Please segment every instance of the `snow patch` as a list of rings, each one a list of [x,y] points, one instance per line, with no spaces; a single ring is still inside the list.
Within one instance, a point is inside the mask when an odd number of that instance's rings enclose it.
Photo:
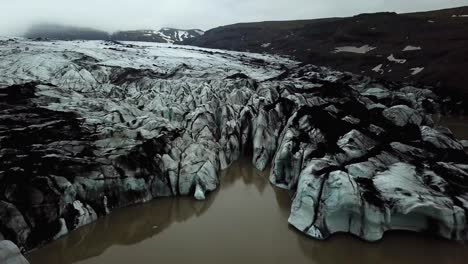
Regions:
[[[426,21],[429,23],[435,23],[435,21],[431,20]]]
[[[397,63],[402,64],[406,63],[406,59],[399,59],[395,58],[393,54],[391,54],[391,55],[386,58],[389,60],[389,61]]]
[[[422,48],[417,46],[413,46],[409,45],[410,46],[406,46],[403,50],[404,51],[412,51],[421,50]]]
[[[333,53],[348,52],[350,53],[365,54],[377,48],[368,45],[364,45],[360,47],[350,46],[336,47]]]
[[[382,69],[383,65],[384,64],[380,64],[378,65],[372,69],[372,71],[382,74],[384,73],[384,70]]]
[[[416,68],[411,68],[410,71],[411,71],[411,75],[413,75],[413,76],[418,74],[422,72],[425,68],[423,67],[414,67]]]
[[[270,43],[265,43],[261,45],[261,47],[266,48],[267,48],[272,44]]]
[[[464,17],[468,17],[468,15],[452,15],[452,19],[453,18],[459,17],[457,18]]]

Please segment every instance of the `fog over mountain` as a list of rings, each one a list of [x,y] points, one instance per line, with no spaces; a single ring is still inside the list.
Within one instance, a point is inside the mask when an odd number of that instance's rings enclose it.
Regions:
[[[416,0],[412,1],[402,0],[252,0],[157,0],[83,0],[79,1],[49,0],[19,0],[11,1],[1,0],[0,7],[2,14],[0,18],[0,35],[19,35],[25,32],[32,24],[45,22],[97,28],[101,30],[110,31],[137,29],[157,29],[163,27],[211,29],[216,26],[241,22],[271,20],[285,20],[341,16],[351,16],[359,13],[383,11],[410,12],[444,8],[468,5],[468,0]]]

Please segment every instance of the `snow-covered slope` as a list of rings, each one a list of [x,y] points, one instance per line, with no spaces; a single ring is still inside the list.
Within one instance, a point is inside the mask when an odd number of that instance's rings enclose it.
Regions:
[[[193,30],[183,30],[171,28],[163,28],[158,32],[163,36],[164,36],[168,39],[173,42],[182,42],[189,39],[201,36],[204,34],[204,31],[195,29]]]
[[[429,112],[438,109],[437,98],[431,90],[379,83],[369,78],[298,63],[282,57],[143,42],[122,43],[99,41],[39,42],[17,39],[0,38],[0,233],[0,237],[13,241],[24,249],[30,249],[45,241],[59,237],[120,207],[166,196],[189,195],[201,200],[219,185],[219,173],[242,155],[252,155],[252,163],[261,171],[271,165],[270,182],[295,193],[289,223],[314,238],[323,239],[336,232],[348,232],[372,241],[380,239],[385,231],[395,229],[426,231],[451,239],[467,240],[468,182],[468,159],[461,145],[448,129],[434,127]]]
[[[189,39],[201,36],[204,34],[204,31],[196,29],[186,30],[177,29],[171,28],[163,28],[159,30],[144,30],[124,31],[120,31],[113,34],[111,38],[115,40],[130,41],[145,41],[149,42],[170,43],[177,43],[182,42]]]

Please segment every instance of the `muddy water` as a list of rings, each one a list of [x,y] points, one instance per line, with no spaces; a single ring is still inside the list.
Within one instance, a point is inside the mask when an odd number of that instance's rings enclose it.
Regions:
[[[468,116],[447,116],[437,117],[437,116],[433,118],[436,124],[438,125],[445,126],[451,129],[451,130],[458,139],[467,140],[468,140]]]
[[[267,173],[259,173],[246,161],[240,161],[222,174],[221,190],[209,195],[206,201],[199,202],[189,198],[176,198],[162,199],[146,204],[119,210],[109,216],[76,231],[44,248],[31,253],[27,256],[32,264],[108,264],[201,263],[206,264],[233,263],[315,263],[319,264],[350,263],[368,264],[402,263],[446,264],[468,263],[468,246],[415,234],[401,233],[389,233],[383,241],[375,244],[366,243],[348,235],[338,235],[327,241],[318,241],[308,238],[287,225],[290,206],[290,197],[287,191],[274,188],[268,183]]]

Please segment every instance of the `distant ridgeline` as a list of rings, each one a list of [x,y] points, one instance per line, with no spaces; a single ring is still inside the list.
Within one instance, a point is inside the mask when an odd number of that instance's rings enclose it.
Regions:
[[[182,42],[191,38],[202,36],[204,33],[204,31],[196,29],[187,30],[183,30],[170,28],[164,28],[158,31],[154,30],[142,30],[124,31],[120,31],[115,33],[111,35],[111,38],[115,40],[140,41],[156,42],[165,43],[171,43]]]
[[[121,31],[111,34],[107,32],[94,29],[53,24],[38,24],[31,27],[25,35],[28,38],[39,38],[59,40],[108,40],[131,41],[140,41],[164,43],[173,43],[182,42],[191,38],[198,37],[204,34],[204,31],[197,29],[183,30],[171,28],[164,28],[158,31],[156,30],[143,30]]]
[[[32,38],[44,38],[60,40],[75,40],[79,39],[84,40],[105,40],[110,39],[110,34],[106,32],[90,28],[86,28],[67,26],[60,25],[54,24],[38,24],[31,27],[25,35],[25,37]]]
[[[346,71],[391,81],[415,82],[420,86],[428,85],[438,87],[438,93],[442,95],[449,92],[459,94],[456,98],[468,98],[468,76],[466,72],[468,65],[468,7],[463,7],[419,13],[399,14],[386,12],[371,14],[363,14],[351,17],[290,21],[277,21],[234,24],[207,30],[203,36],[187,40],[184,44],[208,48],[286,55],[303,62],[321,66],[327,66],[339,71]]]

